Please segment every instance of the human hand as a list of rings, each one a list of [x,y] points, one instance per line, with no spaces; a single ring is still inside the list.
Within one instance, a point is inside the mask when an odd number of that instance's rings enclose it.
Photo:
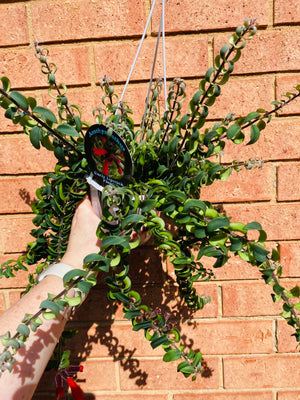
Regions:
[[[100,219],[95,213],[92,207],[92,205],[88,197],[85,197],[83,201],[78,205],[73,218],[69,240],[66,252],[60,261],[75,268],[82,268],[84,258],[89,254],[99,252],[100,242],[96,235],[96,232]]]
[[[147,228],[143,226],[140,230],[140,231],[138,234],[136,231],[132,231],[131,235],[130,236],[131,241],[136,241],[139,237],[139,246],[142,246],[148,242],[151,237],[151,236],[148,231],[148,228]]]

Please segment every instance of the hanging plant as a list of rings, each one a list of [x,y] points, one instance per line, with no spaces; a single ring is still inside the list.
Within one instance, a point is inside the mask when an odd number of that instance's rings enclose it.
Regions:
[[[300,287],[286,290],[279,281],[282,271],[279,253],[274,249],[270,252],[265,249],[266,234],[259,222],[240,223],[233,220],[200,196],[201,189],[219,180],[224,182],[230,175],[244,168],[262,167],[261,161],[251,159],[242,163],[237,161],[225,165],[215,161],[214,156],[225,150],[228,142],[239,144],[247,140],[248,146],[256,143],[266,125],[281,109],[300,95],[300,85],[278,102],[273,102],[270,110],[259,108],[244,117],[236,118],[230,112],[221,122],[207,122],[209,112],[231,75],[245,45],[255,35],[257,28],[255,21],[247,19],[231,36],[215,58],[213,67],[209,68],[188,104],[188,112],[183,115],[182,111],[186,98],[186,83],[178,77],[170,83],[167,98],[167,108],[161,116],[159,100],[163,84],[161,78],[152,82],[149,99],[141,125],[137,130],[130,116],[132,112],[127,103],[120,102],[108,77],[101,79],[100,86],[104,93],[99,108],[94,111],[96,126],[82,121],[80,109],[77,105],[69,104],[66,85],[56,83],[56,65],[48,62],[48,51],[35,44],[36,55],[42,65],[42,71],[48,79],[49,93],[56,98],[57,116],[48,108],[37,105],[36,100],[12,89],[8,77],[1,77],[0,105],[5,111],[5,117],[21,126],[35,148],[44,147],[55,154],[57,161],[54,171],[43,176],[44,185],[36,191],[38,200],[32,205],[35,229],[30,232],[34,240],[28,244],[26,253],[16,260],[10,260],[1,265],[1,276],[8,278],[31,265],[36,265],[36,272],[29,275],[28,291],[37,281],[37,276],[51,264],[59,261],[65,252],[75,207],[89,192],[88,176],[103,188],[101,193],[102,219],[96,233],[102,245],[98,254],[90,254],[84,259],[84,270],[74,269],[64,276],[65,291],[44,300],[36,314],[26,315],[15,332],[7,332],[0,337],[5,348],[1,356],[1,373],[12,370],[14,355],[27,339],[43,322],[43,318],[55,318],[66,307],[78,305],[96,282],[95,273],[104,271],[109,300],[123,303],[124,318],[131,321],[133,331],[143,330],[153,349],[161,345],[165,352],[163,360],[167,362],[178,360],[177,371],[194,380],[201,371],[202,353],[183,348],[179,330],[169,321],[170,315],[163,314],[160,308],[152,309],[143,303],[140,294],[132,289],[128,256],[140,243],[139,237],[132,241],[132,233],[145,229],[154,240],[157,250],[173,263],[180,296],[191,310],[201,310],[210,300],[208,296],[198,294],[194,286],[196,281],[212,279],[217,268],[225,266],[230,257],[236,255],[259,269],[265,282],[273,287],[273,302],[283,301],[282,317],[295,328],[296,339],[300,342],[300,322],[298,318]],[[68,374],[69,362],[68,352],[56,352],[54,365],[58,368],[58,396],[62,395],[62,379],[68,380],[72,388],[77,389]],[[85,136],[85,129],[102,131],[88,145]],[[205,267],[204,256],[215,260],[212,268]],[[78,295],[70,299],[66,294],[73,287]],[[257,239],[249,239],[249,231],[257,231]]]

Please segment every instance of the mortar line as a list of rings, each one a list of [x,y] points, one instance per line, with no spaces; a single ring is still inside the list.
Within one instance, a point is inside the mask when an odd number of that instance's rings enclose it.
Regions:
[[[218,309],[217,318],[220,319],[223,317],[223,308],[222,291],[222,284],[221,284],[217,286],[217,293],[218,305]]]
[[[219,369],[220,377],[220,381],[219,390],[222,389],[220,390],[225,390],[225,376],[224,363],[223,359],[224,360],[223,356],[220,356],[220,364]]]
[[[213,67],[214,63],[214,55],[215,57],[214,50],[214,35],[212,34],[208,34],[208,68]]]
[[[9,291],[10,290],[4,290],[6,289],[0,291],[3,293],[4,297],[4,302],[5,310],[9,310],[8,309],[10,306]]]
[[[32,22],[31,5],[29,4],[25,4],[26,14],[26,20],[28,31],[28,35],[29,43],[32,44],[33,44],[34,40],[35,40],[34,35],[33,25]]]
[[[273,322],[274,336],[274,352],[277,353],[278,353],[278,320],[276,317]]]
[[[269,0],[269,4],[268,21],[268,26],[269,28],[273,28],[274,26],[274,13],[275,9],[274,4],[274,0]]]
[[[151,1],[149,0],[145,0],[145,19],[146,21],[150,13],[151,7]],[[152,18],[151,20],[148,27],[145,39],[147,39],[147,37],[151,36],[152,28]],[[153,16],[152,17],[153,19]]]
[[[120,360],[118,360],[115,362],[115,366],[116,382],[116,389],[119,393],[121,391],[120,378]]]
[[[93,43],[90,43],[88,49],[89,66],[90,78],[90,87],[95,88],[96,88],[97,82],[98,81],[100,77],[97,77],[96,68],[95,56],[94,47]]]

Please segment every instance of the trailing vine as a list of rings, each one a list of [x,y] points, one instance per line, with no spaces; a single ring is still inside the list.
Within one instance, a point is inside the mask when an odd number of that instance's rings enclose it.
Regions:
[[[224,45],[199,84],[199,89],[190,100],[188,113],[182,115],[182,108],[186,98],[186,83],[177,77],[170,83],[167,101],[168,110],[160,113],[159,98],[163,83],[159,79],[153,82],[148,103],[141,125],[136,131],[129,106],[125,103],[120,104],[111,80],[106,76],[101,79],[100,86],[104,93],[100,105],[94,112],[96,122],[107,126],[110,132],[115,131],[127,143],[134,165],[133,177],[128,185],[120,187],[106,185],[101,196],[103,216],[96,233],[102,243],[99,254],[91,254],[84,259],[84,270],[74,269],[64,276],[65,289],[61,293],[48,296],[34,315],[26,314],[16,332],[6,332],[0,337],[5,348],[0,357],[0,372],[12,371],[15,353],[23,346],[31,331],[35,332],[45,319],[56,318],[66,307],[79,305],[83,294],[87,294],[96,281],[95,273],[105,271],[109,300],[123,302],[124,318],[131,321],[133,331],[143,330],[153,349],[161,345],[165,352],[163,358],[165,362],[181,360],[176,369],[185,376],[194,379],[201,371],[202,354],[180,346],[180,331],[169,321],[170,316],[157,307],[153,310],[142,302],[141,295],[132,288],[127,257],[140,243],[140,239],[131,240],[132,233],[145,229],[153,238],[158,251],[168,258],[173,264],[181,297],[192,310],[202,309],[210,300],[207,296],[198,294],[194,286],[195,281],[212,279],[216,268],[223,267],[233,254],[259,268],[265,282],[273,287],[273,301],[283,300],[282,316],[295,330],[295,338],[300,342],[300,321],[297,313],[300,309],[300,287],[286,290],[280,282],[282,270],[279,253],[274,249],[270,252],[265,249],[266,233],[258,222],[242,223],[233,221],[223,212],[218,210],[209,202],[201,198],[201,188],[212,184],[217,180],[226,181],[232,172],[262,166],[262,160],[234,161],[228,165],[212,161],[212,156],[224,151],[228,141],[238,144],[243,142],[250,129],[250,139],[247,144],[254,144],[270,119],[300,95],[300,85],[295,87],[295,93],[286,93],[287,99],[272,104],[273,108],[268,111],[260,108],[237,120],[233,114],[229,114],[221,121],[206,127],[209,110],[221,94],[221,87],[228,82],[247,40],[251,40],[257,31],[256,21],[248,19],[230,36],[229,43]],[[8,77],[1,77],[0,105],[5,111],[5,116],[15,124],[21,125],[36,150],[42,146],[53,152],[58,161],[54,171],[44,176],[42,187],[37,190],[37,201],[31,206],[35,215],[33,222],[36,228],[31,231],[34,240],[27,245],[26,253],[16,260],[9,260],[2,265],[0,275],[7,278],[31,265],[37,265],[35,273],[29,275],[28,291],[36,282],[37,276],[52,263],[57,262],[64,254],[76,206],[90,190],[86,178],[90,172],[84,152],[84,131],[91,125],[81,120],[80,107],[68,103],[66,85],[56,83],[56,64],[48,62],[48,51],[35,42],[35,53],[42,65],[42,71],[47,77],[50,95],[56,99],[57,117],[50,109],[36,105],[36,100],[12,89]],[[58,370],[59,376],[64,376],[69,365],[68,352],[55,352],[56,360],[51,362]],[[204,257],[214,258],[213,268],[205,267]],[[258,231],[257,239],[249,239],[248,232]],[[71,299],[66,294],[73,287],[77,295]]]

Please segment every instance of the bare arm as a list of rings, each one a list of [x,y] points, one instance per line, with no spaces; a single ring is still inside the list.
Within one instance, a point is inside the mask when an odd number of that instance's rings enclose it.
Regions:
[[[10,374],[7,370],[0,379],[0,383],[1,397],[12,400],[31,399],[38,383],[51,356],[67,321],[68,309],[61,314],[59,319],[44,321],[41,326],[35,333],[31,332],[29,338],[26,342],[24,348],[20,349],[16,357],[17,362],[14,365],[13,371]],[[76,268],[81,268],[86,255],[99,251],[99,243],[95,233],[100,220],[93,211],[90,201],[86,198],[78,207],[74,216],[67,250],[61,261]],[[9,309],[5,313],[0,316],[0,332],[4,333],[8,331],[14,332],[26,313],[30,313],[34,314],[39,308],[40,303],[47,298],[47,293],[57,294],[64,289],[62,279],[53,275],[47,276],[28,293]],[[3,347],[0,343],[0,351]]]

